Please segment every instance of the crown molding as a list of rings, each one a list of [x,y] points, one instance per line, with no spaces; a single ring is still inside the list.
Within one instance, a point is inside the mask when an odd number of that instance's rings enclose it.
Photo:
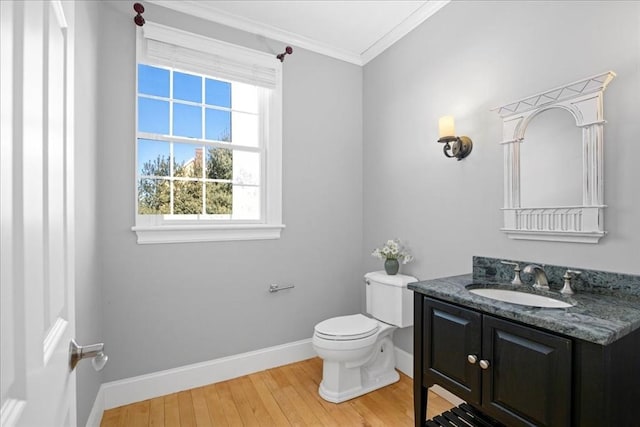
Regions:
[[[377,41],[361,54],[361,59],[362,65],[366,64],[402,38],[442,8],[448,4],[452,0],[429,0],[422,6],[415,11],[402,22]]]
[[[220,10],[208,2],[193,0],[184,0],[180,1],[170,0],[148,0],[147,2],[171,9],[180,12],[198,17],[227,26],[262,36],[274,40],[284,42],[305,49],[351,63],[358,65],[362,65],[362,61],[360,55],[346,50],[337,48],[327,44],[290,32],[265,24]]]
[[[227,26],[289,44],[343,61],[362,66],[377,56],[451,1],[452,0],[429,0],[422,6],[415,11],[401,23],[363,52],[354,52],[324,43],[313,39],[266,24],[226,12],[215,7],[215,3],[195,0],[147,0],[147,2],[180,12],[198,17]]]

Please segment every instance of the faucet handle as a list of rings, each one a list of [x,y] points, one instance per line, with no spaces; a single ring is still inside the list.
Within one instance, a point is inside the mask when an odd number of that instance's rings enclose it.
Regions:
[[[581,271],[567,269],[563,277],[564,281],[564,285],[560,292],[563,294],[568,295],[572,295],[576,292],[571,288],[571,283],[572,279],[576,276],[581,274]]]
[[[506,261],[502,260],[501,263],[506,265],[510,265],[514,266],[514,278],[511,283],[515,285],[522,285],[523,283],[521,280],[520,273],[521,269],[519,263],[515,262]]]

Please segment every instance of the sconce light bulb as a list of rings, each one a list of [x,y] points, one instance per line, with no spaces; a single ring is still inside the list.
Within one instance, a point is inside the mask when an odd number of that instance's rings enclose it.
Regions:
[[[455,131],[454,116],[444,116],[439,119],[439,138],[455,136]]]

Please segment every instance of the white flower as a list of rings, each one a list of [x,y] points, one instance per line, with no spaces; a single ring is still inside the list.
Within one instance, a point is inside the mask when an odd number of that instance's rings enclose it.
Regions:
[[[399,260],[404,264],[411,262],[414,258],[402,245],[398,239],[391,239],[386,242],[381,248],[377,248],[370,254],[379,259],[395,259]]]

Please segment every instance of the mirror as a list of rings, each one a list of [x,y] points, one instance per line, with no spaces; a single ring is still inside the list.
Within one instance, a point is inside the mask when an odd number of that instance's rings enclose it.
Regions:
[[[540,113],[533,117],[524,132],[524,138],[520,144],[520,185],[521,207],[529,207],[578,206],[582,205],[582,130],[576,126],[575,120],[569,111],[559,108],[551,108]]]
[[[555,88],[506,104],[495,109],[503,120],[504,176],[504,225],[502,229],[511,239],[541,240],[584,243],[597,243],[604,235],[603,152],[604,134],[603,99],[604,90],[615,76],[615,72],[610,71]]]

